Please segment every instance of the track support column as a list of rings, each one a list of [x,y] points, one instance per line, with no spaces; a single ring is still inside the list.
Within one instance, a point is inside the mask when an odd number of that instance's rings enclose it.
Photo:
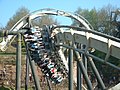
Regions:
[[[69,49],[69,57],[68,58],[69,62],[68,60],[69,68],[69,90],[74,90],[73,87],[73,50],[71,49]],[[69,44],[72,45],[72,42]]]
[[[79,61],[77,59],[77,90],[82,90],[82,73],[79,66]],[[81,44],[77,44],[76,47],[77,48],[81,48]],[[80,54],[80,53],[79,52],[79,54]],[[76,55],[76,57],[77,57],[77,56]]]
[[[77,90],[82,90],[82,75],[79,65],[79,61],[77,61]]]
[[[89,90],[92,90],[92,83],[91,83],[89,78],[87,74],[87,72],[85,68],[81,58],[78,52],[76,50],[75,52],[76,56],[78,60],[78,64],[83,75]]]
[[[29,61],[29,62],[31,69],[33,77],[35,84],[35,86],[36,90],[41,90],[40,83],[39,84],[39,79],[36,72],[37,71],[34,60],[31,60],[30,53],[28,49],[28,42],[25,42],[25,39],[24,41],[26,48],[26,50]]]
[[[107,89],[106,88],[99,73],[91,57],[88,57],[89,62],[94,73],[96,77],[98,82],[100,85],[102,89],[103,90]]]
[[[28,90],[29,80],[29,59],[27,55],[26,56],[26,71],[25,84],[25,90]]]
[[[48,78],[49,77],[45,77],[47,81],[48,89],[48,90],[52,90],[50,82]]]
[[[14,90],[21,90],[21,35],[22,34],[18,33],[17,38],[17,48],[16,55],[17,53],[16,58],[16,88],[15,86],[16,89]]]

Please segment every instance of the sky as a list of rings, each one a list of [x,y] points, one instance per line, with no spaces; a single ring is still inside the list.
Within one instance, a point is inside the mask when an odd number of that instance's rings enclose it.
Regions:
[[[61,10],[69,12],[75,12],[79,7],[83,9],[88,9],[90,10],[94,8],[95,7],[97,9],[99,9],[103,7],[104,6],[108,6],[106,5],[111,4],[113,6],[120,8],[120,0],[0,0],[0,26],[4,26],[2,27],[6,26],[6,25],[9,20],[16,12],[19,8],[24,7],[25,7],[31,11],[29,12],[32,12],[40,9],[47,8],[51,8],[59,10]]]

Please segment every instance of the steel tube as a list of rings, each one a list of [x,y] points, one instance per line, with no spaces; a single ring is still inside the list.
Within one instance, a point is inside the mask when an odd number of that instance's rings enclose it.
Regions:
[[[85,69],[86,67],[86,71],[87,71],[87,67],[88,63],[87,65],[87,59],[83,53],[82,55],[82,59],[84,63]]]
[[[30,55],[30,53],[28,49],[27,50],[27,54],[29,58],[29,62],[30,64],[33,77],[35,84],[35,86],[36,90],[41,90],[38,76],[37,77],[37,72],[35,71],[37,71],[34,60],[31,60]],[[27,46],[28,46],[28,45],[27,44]]]
[[[67,48],[72,49],[86,55],[92,57],[94,59],[99,61],[112,67],[116,69],[120,70],[120,67],[116,66],[115,65],[108,62],[104,62],[106,61],[93,55],[88,53],[85,53],[83,50],[77,49],[73,47],[65,45],[60,45],[62,44],[56,46],[62,46]]]
[[[76,51],[75,50],[76,57],[77,55],[78,64],[83,75],[86,82],[87,86],[89,90],[92,90],[92,85],[90,80],[87,74],[87,72],[83,64],[81,57],[80,57],[78,52]]]
[[[117,42],[120,42],[120,39],[106,34],[99,32],[95,30],[92,30],[84,29],[80,27],[71,26],[65,25],[59,25],[61,26],[57,26],[52,29],[61,28],[71,28],[78,31],[82,31],[94,34],[100,36],[107,38],[108,38]]]
[[[77,61],[77,90],[82,90],[82,81],[81,74],[82,76],[81,71],[79,65],[79,61]]]
[[[82,90],[82,73],[79,66],[79,61],[77,59],[77,90]],[[77,44],[76,46],[77,48],[81,48],[81,44]],[[81,55],[81,53],[78,54]],[[77,57],[77,56],[76,55],[76,57]]]
[[[69,66],[69,90],[74,90],[73,87],[73,51],[74,50],[70,49],[69,50],[68,62]]]
[[[17,48],[16,55],[17,53],[16,58],[16,88],[15,86],[16,89],[14,90],[21,90],[21,34],[18,34],[17,37]]]
[[[28,42],[25,42],[25,39],[24,41],[26,48],[26,50],[29,61],[29,62],[31,69],[33,77],[35,84],[35,86],[36,90],[41,90],[40,83],[39,84],[39,79],[36,72],[37,70],[35,66],[35,64],[34,60],[31,60],[30,53],[28,49]]]
[[[103,82],[97,69],[92,59],[93,58],[88,57],[89,62],[94,73],[96,77],[98,82],[100,85],[102,90],[105,90],[106,88]]]
[[[49,82],[48,77],[46,77],[47,83],[49,90],[53,90],[51,89],[50,80]]]
[[[27,54],[26,56],[26,71],[25,84],[25,90],[28,90],[29,80],[29,60]]]
[[[28,30],[26,29],[19,29],[21,30],[9,32],[8,30],[1,30],[0,33],[0,37],[5,37],[9,35],[18,35],[20,32],[22,34],[26,32]]]

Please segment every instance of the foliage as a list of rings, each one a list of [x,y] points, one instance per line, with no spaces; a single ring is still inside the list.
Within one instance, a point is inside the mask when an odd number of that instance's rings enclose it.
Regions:
[[[6,26],[6,30],[7,28],[8,30],[12,28],[13,25],[17,22],[23,17],[28,14],[29,14],[29,10],[27,8],[23,7],[19,8],[21,9],[17,9],[19,10],[11,17]],[[44,16],[37,18],[33,20],[32,21],[32,25],[35,26],[35,25],[39,26],[43,26],[45,24],[49,25],[54,24],[58,24],[57,20],[54,20],[52,16],[51,16],[45,15],[47,16]]]
[[[111,5],[107,5],[109,6],[104,6],[104,7],[98,10],[96,8],[90,9],[92,10],[78,8],[75,12],[75,13],[79,14],[88,20],[93,27],[94,29],[95,30],[108,34],[114,33],[111,30],[110,23],[110,19],[111,11],[115,10],[116,8]],[[29,13],[29,10],[24,7],[20,8],[12,18],[10,18],[9,22],[7,24],[6,29],[8,29],[8,30],[19,20],[24,16]],[[59,24],[56,19],[55,21],[52,16],[46,16],[48,15],[44,16],[43,16],[39,18],[34,19],[32,22],[33,26],[37,26],[36,25],[41,27],[42,26],[45,24],[49,25],[54,24]],[[117,73],[117,70],[116,70],[112,68],[107,65],[102,64],[96,61],[95,62],[97,67],[99,71],[103,73],[105,77],[111,76],[111,78],[114,74],[115,73]],[[119,60],[115,58],[111,57],[110,57],[108,61],[118,66],[120,66],[120,62],[118,62]],[[97,51],[93,54],[99,57],[104,59],[105,58],[105,54],[98,51]],[[77,21],[73,21],[72,25],[78,25],[78,22]],[[24,48],[24,44],[22,41],[22,45]],[[114,30],[114,28],[111,29]],[[115,72],[113,73],[111,72]]]
[[[21,19],[21,18],[29,13],[29,10],[27,8],[23,7],[22,7],[19,9],[18,10],[13,16],[14,17],[11,17],[6,26],[7,31],[8,30],[11,29],[13,25]]]
[[[104,6],[103,8],[97,10],[96,8],[90,9],[92,10],[78,8],[75,12],[75,13],[79,14],[89,21],[92,26],[93,26],[94,30],[96,30],[104,33],[109,34],[111,33],[110,24],[110,18],[111,12],[115,10],[116,8],[111,5],[106,5],[108,6]],[[75,21],[73,21],[73,25],[79,24]]]
[[[107,5],[109,6],[105,6],[99,10],[98,11],[98,24],[99,22],[98,27],[99,31],[110,35],[111,33],[110,20],[111,12],[115,10],[115,9],[116,8],[111,5]]]
[[[94,28],[96,31],[98,28],[98,14],[96,9],[95,8],[91,10],[78,8],[78,9],[75,13],[79,14],[85,18],[85,19],[89,21],[89,22]],[[75,21],[74,22],[73,20],[73,25],[75,25],[79,23]]]
[[[17,22],[23,17],[28,14],[29,14],[29,10],[26,8],[24,7],[22,7],[19,9],[18,10],[10,19],[7,24],[5,29],[10,30],[15,23]],[[42,26],[46,24],[49,25],[54,24],[58,24],[57,20],[54,20],[52,16],[46,16],[48,15],[41,17],[40,17],[33,20],[32,21],[32,25],[35,26],[36,26],[36,25],[41,27]],[[22,47],[24,48],[25,45],[23,41],[22,42]],[[13,42],[14,45],[16,42]]]
[[[37,26],[42,27],[43,25],[47,25],[58,24],[57,20],[53,20],[55,19],[51,16],[45,15],[47,16],[44,16],[37,18],[32,21],[33,26]]]
[[[111,5],[106,5],[108,6],[105,6],[100,9],[96,10],[96,8],[90,9],[92,10],[78,8],[75,13],[79,14],[89,21],[92,26],[93,26],[94,30],[96,30],[103,33],[111,35],[112,34],[114,34],[113,30],[114,31],[115,31],[115,27],[112,27],[111,29],[111,24],[110,20],[111,16],[111,12],[118,8],[116,8]],[[113,68],[108,65],[102,63],[96,60],[94,60],[95,62],[95,64],[100,74],[103,75],[105,82],[107,81],[107,83],[114,77],[118,78],[119,76],[119,70],[117,70]],[[109,62],[115,65],[120,67],[120,60],[111,56],[110,55],[108,62]],[[98,57],[104,60],[105,58],[105,56],[106,54],[102,52],[96,50],[93,54]],[[75,21],[73,21],[73,25],[77,25],[78,23]]]
[[[13,90],[13,89],[5,86],[1,86],[0,89],[1,90]]]

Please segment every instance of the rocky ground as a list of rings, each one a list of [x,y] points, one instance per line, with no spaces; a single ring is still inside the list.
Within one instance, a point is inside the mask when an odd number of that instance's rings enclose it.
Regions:
[[[0,86],[2,85],[10,87],[15,88],[16,76],[16,56],[14,55],[10,55],[4,54],[6,55],[2,54],[4,55],[0,55]],[[37,69],[36,74],[38,74],[40,81],[40,85],[42,89],[43,90],[48,90],[47,82],[45,78],[44,80],[43,74],[41,72],[40,68],[36,66]],[[25,60],[25,55],[22,55],[22,65],[21,72],[22,70],[21,75],[21,87],[24,88],[25,86],[25,71],[26,73],[25,69],[26,71]],[[52,90],[62,90],[60,89],[64,90],[68,90],[68,83],[67,79],[65,80],[61,83],[57,85],[51,83]],[[10,53],[8,52],[12,53],[15,53],[16,51],[16,49],[12,47],[11,47],[4,53]],[[29,86],[30,90],[35,90],[33,89],[34,85],[33,78],[32,81],[29,81]],[[4,69],[5,71],[5,76],[4,73]]]
[[[13,65],[11,64],[7,64],[3,63],[5,64],[0,64],[0,87],[2,85],[9,86],[13,88],[15,87],[16,75],[16,67],[13,63]],[[36,75],[37,73],[39,77],[42,90],[47,90],[48,88],[46,79],[44,78],[42,73],[41,72],[40,68],[38,66],[37,68]],[[58,90],[62,89],[63,90],[67,90],[68,88],[68,84],[67,79],[65,80],[61,83],[57,85],[51,83],[51,87],[54,88],[51,90]],[[21,80],[21,87],[25,88],[23,87],[25,87],[25,67],[26,69],[25,65],[22,65]],[[30,82],[29,80],[29,88],[35,87],[34,86],[33,78]],[[6,74],[4,75],[3,71],[5,67],[6,71]]]

